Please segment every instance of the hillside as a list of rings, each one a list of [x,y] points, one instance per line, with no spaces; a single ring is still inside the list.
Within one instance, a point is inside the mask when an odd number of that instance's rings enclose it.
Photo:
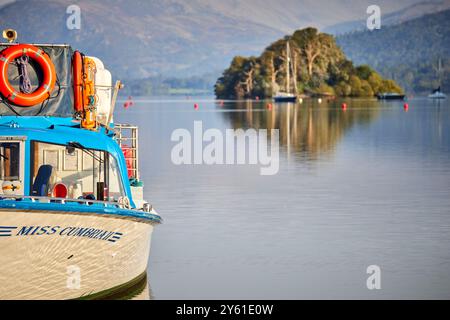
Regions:
[[[321,28],[338,23],[357,19],[364,14],[370,0],[341,0],[332,2],[323,0],[241,0],[162,0],[156,1],[132,0],[0,0],[0,4],[7,4],[0,8],[0,26],[17,28],[21,42],[69,43],[89,54],[101,57],[112,70],[115,76],[127,79],[161,76],[172,77],[188,77],[213,72],[219,74],[235,54],[254,55],[264,49],[265,45],[271,41],[304,26],[311,25]],[[69,31],[66,27],[66,7],[77,3],[82,9],[82,30]],[[385,12],[394,12],[421,0],[378,0]]]
[[[288,90],[297,94],[337,96],[366,97],[372,97],[378,93],[389,92],[402,92],[401,88],[392,80],[383,79],[367,65],[355,67],[351,61],[347,59],[342,51],[336,44],[334,36],[324,33],[320,33],[317,29],[311,27],[295,31],[293,35],[287,36],[273,43],[258,57],[248,57],[236,56],[232,61],[230,67],[223,72],[223,76],[218,79],[215,86],[216,97],[223,99],[238,99],[259,97],[264,98],[273,97],[277,92]],[[287,63],[288,59],[291,61],[288,72]]]
[[[386,13],[383,7],[381,11],[382,15],[381,19],[382,27],[400,24],[423,16],[429,14],[431,14],[450,9],[450,0],[436,0],[432,1],[425,1],[413,4],[398,11]],[[335,35],[339,35],[356,31],[362,31],[367,29],[367,24],[366,19],[362,19],[355,21],[348,21],[323,28],[323,31]]]
[[[379,30],[350,33],[342,36],[337,37],[337,42],[349,58],[357,64],[369,64],[382,75],[396,80],[407,92],[426,93],[437,87],[441,77],[443,90],[450,93],[450,10],[441,12],[428,15],[393,26],[384,27]],[[437,72],[440,60],[441,62],[441,71]]]

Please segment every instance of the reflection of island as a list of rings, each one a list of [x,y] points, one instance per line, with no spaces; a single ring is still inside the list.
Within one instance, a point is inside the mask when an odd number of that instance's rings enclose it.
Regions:
[[[245,110],[245,112],[223,112],[225,116],[229,118],[232,128],[236,129],[240,128],[269,129],[280,129],[280,144],[287,154],[293,153],[310,160],[316,159],[319,155],[328,154],[332,152],[344,133],[357,124],[367,124],[376,119],[380,111],[378,102],[371,100],[354,100],[348,103],[348,109],[344,112],[338,102],[324,102],[320,105],[315,101],[308,100],[300,104],[274,104],[269,111],[264,102],[240,101],[227,104],[227,108],[234,108],[238,110]]]

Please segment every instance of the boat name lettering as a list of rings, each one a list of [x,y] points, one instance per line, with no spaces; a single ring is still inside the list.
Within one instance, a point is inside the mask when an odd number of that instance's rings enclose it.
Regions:
[[[0,233],[4,236],[16,236],[20,237],[33,236],[51,236],[74,237],[81,237],[99,240],[112,242],[116,242],[121,239],[123,235],[122,233],[93,228],[86,227],[72,226],[67,227],[57,226],[23,226],[19,227],[11,226],[6,227],[0,227]]]

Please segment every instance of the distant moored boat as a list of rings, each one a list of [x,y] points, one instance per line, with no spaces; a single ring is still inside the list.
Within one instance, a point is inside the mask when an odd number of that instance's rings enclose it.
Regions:
[[[432,91],[434,92],[428,96],[428,98],[433,99],[446,99],[447,97],[442,91],[441,93],[441,89],[440,87],[437,89]]]
[[[273,98],[275,102],[282,103],[295,103],[297,100],[297,96],[294,94],[290,92],[290,82],[291,84],[290,77],[290,70],[291,66],[290,63],[291,59],[290,54],[290,50],[289,41],[287,41],[286,46],[286,68],[287,72],[286,79],[286,92],[278,92]]]
[[[274,97],[274,101],[277,102],[291,102],[295,103],[297,99],[297,96],[291,93],[280,92]]]
[[[394,93],[381,93],[376,95],[379,100],[403,100],[405,99],[405,95],[404,94]]]

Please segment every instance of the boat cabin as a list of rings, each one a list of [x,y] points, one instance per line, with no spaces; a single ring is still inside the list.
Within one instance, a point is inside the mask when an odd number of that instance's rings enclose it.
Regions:
[[[80,199],[110,202],[120,202],[126,199],[130,199],[130,207],[134,207],[131,191],[128,181],[128,170],[123,153],[112,134],[107,134],[106,130],[94,131],[79,129],[79,122],[66,118],[32,117],[17,117],[7,116],[0,118],[0,196],[6,197],[15,196],[44,197],[56,199]]]

